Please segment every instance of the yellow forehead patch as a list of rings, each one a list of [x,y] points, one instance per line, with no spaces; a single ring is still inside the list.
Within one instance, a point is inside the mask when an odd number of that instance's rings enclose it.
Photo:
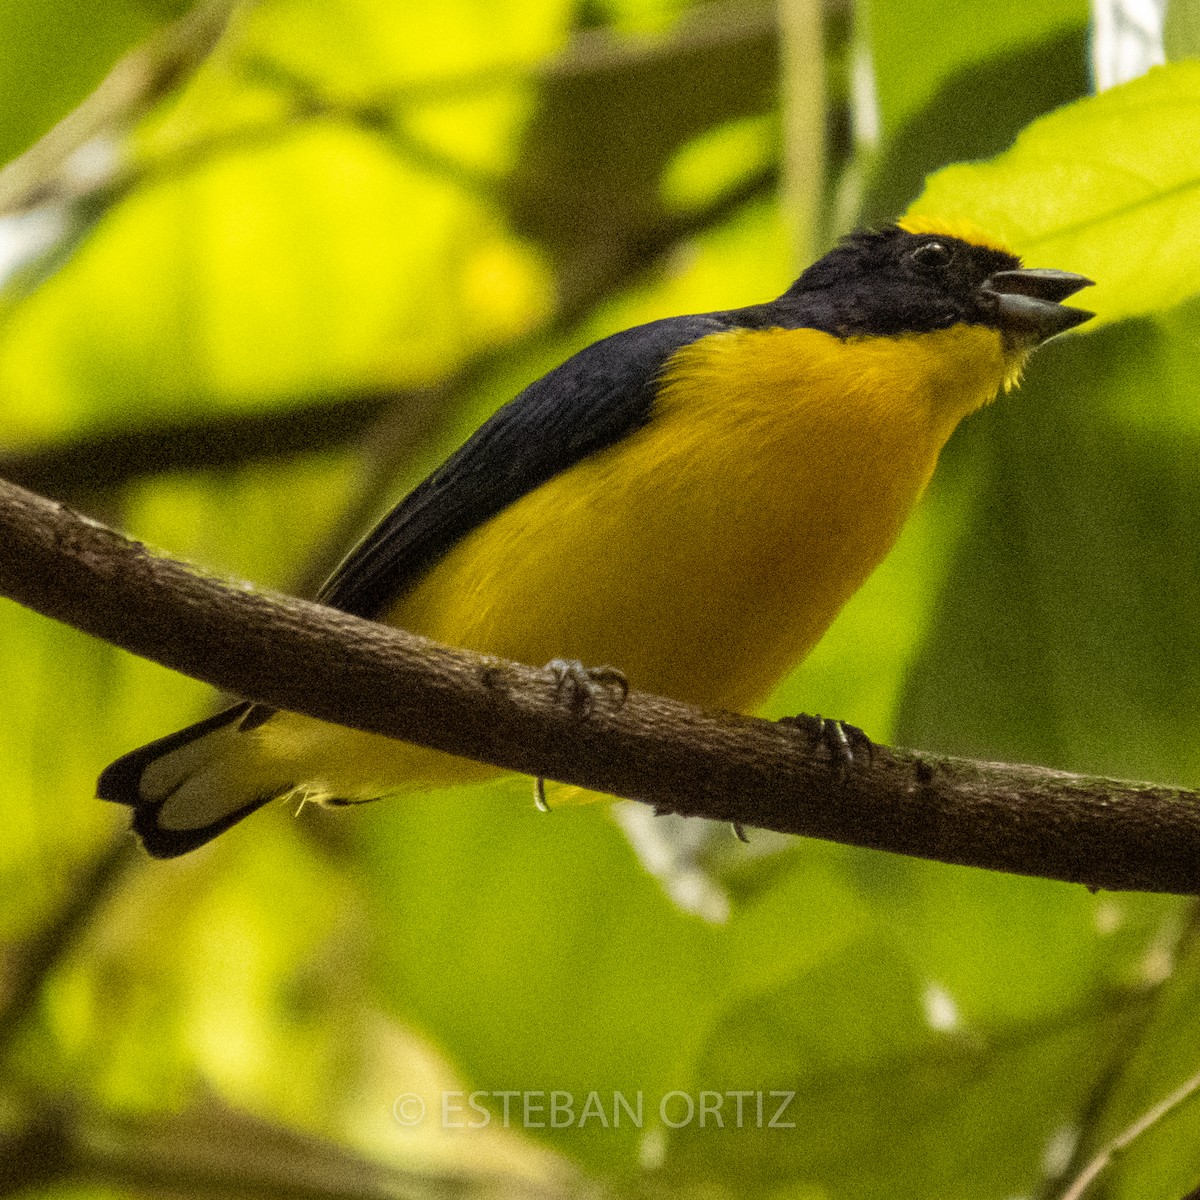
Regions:
[[[959,239],[971,244],[1011,254],[1012,250],[1000,240],[966,219],[947,219],[926,215],[916,214],[904,217],[897,223],[900,228],[912,234],[938,234]]]

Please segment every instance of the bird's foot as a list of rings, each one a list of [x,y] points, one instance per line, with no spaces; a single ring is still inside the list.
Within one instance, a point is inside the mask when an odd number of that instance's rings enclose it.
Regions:
[[[585,667],[579,660],[555,659],[550,661],[546,668],[554,677],[556,698],[565,698],[576,715],[585,718],[591,715],[599,698],[611,690],[618,693],[617,706],[623,704],[629,693],[629,684],[623,672],[612,666]]]
[[[872,760],[874,744],[863,730],[847,722],[823,717],[819,715],[809,716],[804,714],[782,719],[782,723],[809,729],[817,742],[827,752],[832,766],[845,783],[855,764],[862,762],[869,764]]]
[[[873,753],[873,742],[863,730],[846,722],[817,715],[812,716],[802,715],[782,718],[781,723],[809,729],[819,744],[824,747],[829,756],[831,765],[841,784],[846,784],[856,763],[864,761],[870,765]],[[745,843],[749,842],[744,823],[734,821],[731,826],[734,837]]]
[[[579,661],[555,658],[545,666],[554,678],[556,699],[565,699],[575,714],[584,720],[591,715],[599,698],[610,690],[617,692],[616,703],[619,708],[628,696],[629,686],[626,677],[619,669],[610,666],[586,667]],[[545,779],[537,776],[534,780],[534,807],[543,812],[551,811],[546,798]]]
[[[825,718],[817,714],[815,718],[817,738],[827,749],[832,763],[845,782],[856,763],[863,760],[868,764],[872,761],[873,744],[870,738],[859,728],[841,720]]]

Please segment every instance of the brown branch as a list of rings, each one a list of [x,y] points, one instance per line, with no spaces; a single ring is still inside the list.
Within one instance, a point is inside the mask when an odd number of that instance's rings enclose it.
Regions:
[[[35,1110],[16,1131],[0,1131],[0,1198],[55,1184],[89,1185],[156,1196],[201,1197],[205,1200],[489,1200],[493,1197],[550,1200],[563,1195],[579,1195],[578,1181],[566,1176],[562,1183],[540,1184],[511,1175],[395,1168],[368,1158],[350,1148],[256,1118],[208,1100],[177,1116],[121,1119],[80,1106],[47,1104]]]
[[[1094,888],[1192,894],[1200,890],[1200,794],[1173,788],[1080,776],[1033,766],[983,763],[878,747],[847,771],[831,765],[825,741],[812,717],[779,722],[702,711],[667,699],[633,693],[625,703],[600,703],[586,719],[560,700],[548,671],[484,658],[316,605],[203,576],[33,493],[0,482],[0,594],[139,655],[259,702],[617,796],[639,799],[667,810],[956,863],[1083,883]]]
[[[87,98],[25,152],[0,170],[0,213],[21,212],[46,203],[78,195],[97,186],[96,181],[73,179],[69,165],[72,154],[97,136],[119,136],[205,62],[237,9],[237,0],[207,0],[121,58],[95,90]]]
[[[7,987],[0,996],[0,1060],[4,1057],[21,1030],[24,1019],[35,1005],[46,978],[86,931],[96,910],[111,893],[131,863],[137,861],[127,840],[122,839],[104,847],[81,869],[60,906],[30,940],[17,950],[17,960]]]

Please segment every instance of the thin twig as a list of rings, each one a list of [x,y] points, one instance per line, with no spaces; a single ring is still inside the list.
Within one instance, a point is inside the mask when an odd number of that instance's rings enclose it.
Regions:
[[[102,848],[84,868],[72,885],[62,905],[28,943],[18,960],[14,975],[6,992],[0,999],[0,1061],[4,1057],[36,1000],[46,978],[74,945],[88,926],[96,910],[137,858],[127,840],[121,839]]]
[[[1112,1161],[1140,1136],[1171,1112],[1192,1098],[1200,1089],[1200,1071],[1168,1096],[1152,1107],[1104,1146],[1062,1194],[1059,1200],[1079,1200],[1093,1181]]]
[[[1089,1160],[1085,1149],[1090,1131],[1094,1130],[1108,1107],[1130,1064],[1132,1051],[1143,1039],[1166,999],[1166,985],[1175,977],[1175,964],[1193,952],[1200,937],[1200,903],[1192,902],[1183,911],[1186,919],[1179,922],[1180,910],[1173,908],[1150,945],[1157,946],[1164,940],[1170,944],[1171,968],[1142,990],[1140,1012],[1127,1026],[1107,1042],[1109,1063],[1086,1099],[1077,1124],[1080,1132],[1069,1160],[1062,1170],[1044,1180],[1037,1193],[1039,1200],[1058,1195],[1057,1186],[1062,1179],[1075,1178]]]
[[[78,184],[70,178],[69,162],[74,153],[100,135],[118,137],[194,71],[212,51],[238,6],[238,0],[211,0],[196,7],[160,33],[122,57],[96,89],[84,101],[19,157],[0,169],[0,213],[21,212],[56,199],[80,194]],[[82,185],[86,190],[94,185],[90,182]]]

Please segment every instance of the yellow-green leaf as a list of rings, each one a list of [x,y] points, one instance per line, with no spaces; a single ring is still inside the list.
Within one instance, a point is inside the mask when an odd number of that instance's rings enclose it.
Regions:
[[[1104,322],[1166,309],[1200,290],[1200,104],[1200,61],[1161,67],[1130,83],[1058,110],[1027,128],[1008,151],[987,162],[951,166],[932,177],[910,212],[972,221],[1009,242],[1032,266],[1051,266],[1085,273],[1098,283],[1085,299]]]

